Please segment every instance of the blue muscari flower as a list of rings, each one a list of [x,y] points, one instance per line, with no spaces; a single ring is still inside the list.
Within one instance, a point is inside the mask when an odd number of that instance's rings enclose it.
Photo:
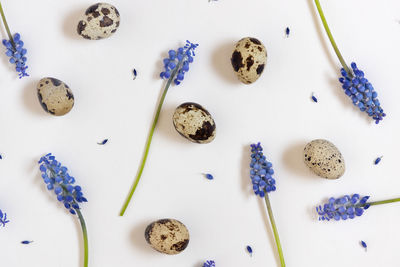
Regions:
[[[3,44],[6,48],[7,49],[5,54],[9,57],[10,57],[9,62],[16,65],[16,70],[19,75],[20,80],[22,77],[29,76],[26,72],[28,66],[26,66],[27,59],[26,55],[27,53],[27,49],[23,48],[24,43],[21,39],[20,33],[16,33],[13,38],[13,40],[7,40],[5,38],[2,42]]]
[[[164,66],[164,71],[160,73],[160,77],[164,79],[169,79],[173,75],[175,85],[179,85],[183,81],[185,73],[189,71],[189,64],[193,62],[193,58],[195,55],[194,51],[199,44],[194,44],[187,40],[185,46],[181,47],[176,50],[170,50],[168,53],[169,57],[163,60]]]
[[[335,199],[334,197],[330,198],[328,202],[321,206],[316,207],[316,210],[319,215],[319,220],[325,220],[329,221],[329,220],[333,219],[337,221],[342,220],[353,219],[358,216],[361,216],[365,210],[369,208],[370,204],[366,203],[370,196],[365,196],[361,198],[359,194],[353,194],[352,196],[346,195],[340,198]]]
[[[341,70],[341,74],[342,76],[339,80],[342,84],[345,94],[350,97],[354,105],[358,107],[362,112],[366,112],[368,115],[374,119],[377,125],[386,115],[383,111],[377,98],[377,93],[374,89],[372,85],[364,76],[364,72],[358,69],[356,63],[352,62],[351,65],[352,70],[352,74],[347,73],[343,67]]]
[[[42,171],[42,177],[46,185],[48,190],[53,190],[57,197],[57,200],[63,203],[65,208],[70,211],[71,214],[76,214],[75,210],[80,209],[79,204],[83,202],[87,202],[87,200],[83,195],[81,187],[75,184],[75,178],[69,175],[66,167],[62,166],[60,162],[57,161],[53,155],[50,153],[40,158],[39,162],[40,168],[41,173]]]
[[[263,154],[263,149],[260,143],[251,145],[251,158],[250,169],[251,167],[250,173],[250,177],[252,181],[254,193],[260,197],[264,197],[266,192],[268,193],[276,190],[275,179],[271,177],[274,173],[272,167],[272,163],[268,162]]]
[[[206,261],[203,265],[203,267],[215,267],[216,266],[214,261],[212,260],[208,261]]]
[[[2,212],[0,209],[0,228],[1,226],[5,227],[6,223],[9,223],[9,220],[7,218],[7,214]]]

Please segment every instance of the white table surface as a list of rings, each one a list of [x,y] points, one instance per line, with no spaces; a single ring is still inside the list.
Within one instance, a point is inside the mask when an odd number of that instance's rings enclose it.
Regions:
[[[274,164],[278,189],[270,196],[281,239],[287,266],[319,267],[340,266],[399,267],[400,204],[373,207],[356,220],[324,223],[317,220],[313,208],[330,197],[356,192],[378,200],[400,196],[399,162],[400,110],[400,74],[400,1],[351,0],[321,1],[327,18],[340,49],[348,63],[355,60],[376,89],[387,117],[377,126],[353,106],[337,82],[340,66],[329,44],[311,0],[222,0],[210,3],[206,0],[181,0],[111,1],[121,13],[121,26],[110,39],[89,42],[76,34],[76,26],[85,9],[96,2],[85,0],[2,0],[12,32],[20,32],[28,50],[29,77],[19,81],[1,48],[0,71],[0,154],[0,207],[12,220],[0,233],[1,267],[63,267],[82,266],[82,246],[80,226],[44,187],[36,162],[41,155],[52,152],[75,176],[89,201],[82,209],[89,231],[90,267],[163,266],[200,267],[205,259],[214,259],[219,267],[279,266],[275,245],[263,202],[252,194],[248,167],[250,142],[262,141],[267,156]],[[183,44],[186,39],[200,43],[195,60],[183,83],[169,91],[154,138],[147,164],[137,191],[125,217],[117,216],[136,173],[157,101],[164,84],[158,77],[166,52]],[[209,110],[217,124],[217,138],[206,145],[193,144],[178,135],[171,122],[174,108],[185,101],[197,102]],[[238,83],[230,64],[230,56],[235,42],[246,36],[257,37],[268,49],[268,62],[262,77],[251,86]],[[345,159],[347,169],[342,179],[331,181],[323,179],[311,173],[302,161],[302,150],[306,143],[317,138],[329,139],[340,149]],[[188,226],[191,237],[188,249],[175,257],[161,254],[148,246],[144,238],[144,229],[150,222],[162,218],[176,218]],[[75,96],[75,107],[65,117],[53,117],[43,111],[36,97],[36,83],[45,76],[59,78],[70,86]],[[215,179],[210,181],[201,176],[205,172],[213,173]],[[361,239],[369,245],[367,253],[358,243]],[[244,250],[250,244],[254,251],[252,258]],[[380,165],[373,165],[374,158],[384,155]],[[132,67],[138,70],[138,79],[132,80]],[[110,140],[104,147],[96,144],[106,137]],[[288,25],[292,31],[288,39],[283,32]],[[313,103],[309,98],[314,91],[319,103]],[[30,245],[19,244],[23,240],[34,240]],[[3,39],[6,33],[1,26],[0,34]]]

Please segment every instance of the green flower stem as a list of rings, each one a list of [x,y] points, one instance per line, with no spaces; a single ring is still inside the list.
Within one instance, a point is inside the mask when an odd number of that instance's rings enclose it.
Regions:
[[[84,244],[84,267],[88,267],[88,239],[87,230],[86,226],[85,221],[79,209],[75,209],[76,213],[77,212],[82,229]]]
[[[395,199],[391,199],[380,201],[378,201],[366,203],[367,204],[371,205],[369,206],[380,205],[389,203],[398,202],[400,201],[400,198],[393,198]]]
[[[271,223],[272,229],[273,227],[274,236],[276,243],[279,255],[281,266],[282,267],[286,267],[283,255],[283,253],[279,237],[273,214],[269,198],[268,193],[265,193],[265,203],[266,203],[270,221]]]
[[[5,16],[1,3],[0,1],[0,12],[3,22],[4,25],[6,29],[9,39],[14,47],[15,47],[15,43],[14,42],[13,37],[10,30],[7,22]]]
[[[320,2],[319,0],[314,0],[318,10],[318,12],[322,21],[324,27],[330,41],[341,64],[347,73],[351,76],[352,76],[352,73],[347,65],[338,48],[331,32],[327,23],[325,16],[321,7]]]
[[[180,62],[176,68],[175,68],[167,82],[165,87],[156,112],[146,143],[145,148],[145,150],[140,167],[135,179],[134,183],[131,188],[128,196],[121,210],[119,216],[123,216],[137,187],[138,184],[142,174],[147,158],[152,139],[156,125],[158,121],[162,106],[164,102],[166,95],[167,92],[175,76],[180,67],[181,63]]]

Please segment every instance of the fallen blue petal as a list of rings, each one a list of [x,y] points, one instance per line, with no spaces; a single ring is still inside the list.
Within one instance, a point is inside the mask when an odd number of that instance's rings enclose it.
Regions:
[[[96,144],[102,145],[105,145],[108,141],[108,139],[104,139],[102,142]]]
[[[137,76],[137,72],[136,69],[133,69],[132,74],[133,72],[133,80],[135,80]]]
[[[30,241],[26,240],[25,241],[21,241],[21,244],[29,244],[33,242],[34,241]]]
[[[289,37],[290,33],[290,28],[288,27],[287,26],[285,30],[286,36],[287,37]]]
[[[314,95],[313,93],[311,97],[312,99],[316,104],[318,101],[318,100]]]
[[[246,248],[249,254],[252,255],[253,250],[252,249],[250,246],[247,246]]]
[[[209,174],[205,174],[205,177],[209,180],[213,180],[214,179],[213,175]]]
[[[366,242],[365,242],[361,240],[361,242],[360,242],[363,248],[367,248],[367,246]]]
[[[374,162],[375,165],[379,164],[379,163],[381,160],[383,156],[376,158],[376,160]]]

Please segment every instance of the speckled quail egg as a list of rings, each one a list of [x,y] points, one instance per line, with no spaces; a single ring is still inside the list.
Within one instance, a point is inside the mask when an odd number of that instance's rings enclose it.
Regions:
[[[120,15],[117,9],[113,6],[109,4],[105,3],[98,3],[91,6],[86,10],[84,18],[80,20],[77,27],[77,31],[79,35],[86,39],[95,40],[106,38],[113,34],[116,31],[120,24]]]
[[[148,225],[145,231],[145,238],[148,243],[156,250],[162,253],[169,254],[171,255],[180,253],[188,246],[189,240],[189,234],[188,230],[184,224],[177,220],[173,219],[162,219],[152,223]]]
[[[260,77],[263,72],[266,62],[267,58],[267,54],[265,46],[256,38],[247,37],[238,41],[232,54],[231,61],[234,70],[240,81],[246,84],[250,84],[256,81]]]
[[[216,125],[210,113],[204,108],[200,105],[195,103],[187,102],[189,103],[184,103],[177,107],[173,115],[173,122],[174,126],[178,133],[187,139],[193,142],[198,143],[208,143],[215,139],[216,133]]]
[[[326,140],[321,139],[317,139],[312,141],[305,146],[304,151],[304,160],[306,164],[313,172],[319,176],[329,179],[338,179],[344,174],[345,170],[345,164],[344,159],[342,155],[336,146],[330,142]]]
[[[64,115],[70,111],[74,105],[74,97],[72,92],[68,85],[58,79],[52,78],[47,77],[40,80],[37,86],[37,93],[39,101],[44,110],[49,113],[53,115],[60,116]]]

